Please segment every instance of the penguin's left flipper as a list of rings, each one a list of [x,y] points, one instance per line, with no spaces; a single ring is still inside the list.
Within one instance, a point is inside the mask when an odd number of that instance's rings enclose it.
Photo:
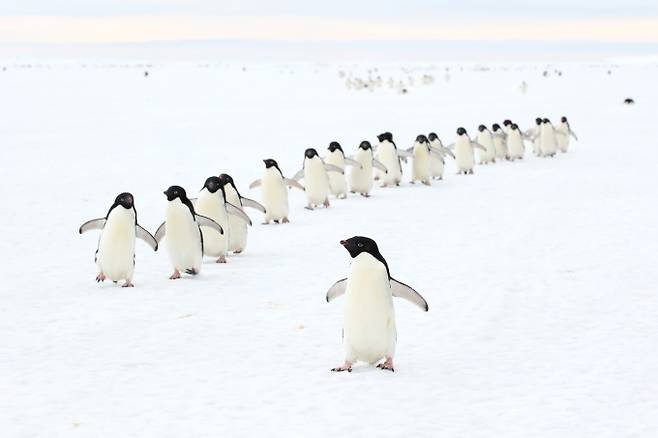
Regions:
[[[577,141],[578,141],[578,138],[574,131],[573,132],[570,128],[569,130],[569,134]]]
[[[452,143],[447,146],[444,148],[450,151],[452,151],[454,149],[455,143]]]
[[[293,180],[298,181],[302,179],[303,179],[304,175],[304,170],[303,168],[296,172],[295,174],[292,178]]]
[[[430,153],[440,157],[441,158],[445,158],[444,152],[441,149],[430,146]]]
[[[244,197],[241,197],[241,202],[242,200],[243,207],[247,207],[255,209],[261,211],[262,213],[266,213],[266,210],[264,206],[258,202],[252,199]]]
[[[359,162],[349,157],[344,157],[344,161],[346,165],[348,165],[361,168],[362,169],[363,167]]]
[[[104,227],[106,223],[106,218],[100,218],[96,219],[93,219],[86,222],[79,228],[79,234],[82,234],[88,231],[93,230],[102,230]]]
[[[210,218],[202,215],[196,214],[195,213],[195,218],[199,226],[205,226],[214,229],[223,235],[224,231],[222,227],[216,222]],[[157,236],[157,231],[156,234]]]
[[[447,148],[443,148],[443,152],[448,155],[450,155],[453,159],[457,159],[456,158],[454,154],[451,150]]]
[[[248,216],[243,210],[228,202],[226,202],[227,213],[231,215],[235,216],[241,219],[249,225],[251,226],[253,224]]]
[[[479,143],[475,141],[472,141],[472,146],[486,152],[486,147],[485,147]]]
[[[189,198],[189,199],[193,206],[196,206],[196,203],[198,198]]]
[[[154,237],[157,243],[158,245],[164,237],[166,233],[166,222],[163,222],[157,229]]]
[[[258,187],[262,185],[262,181],[259,179],[258,179],[249,184],[249,189],[252,189]]]
[[[344,174],[344,170],[339,167],[332,164],[324,163],[324,167],[327,172],[337,172],[343,174]]]
[[[372,163],[373,167],[377,169],[386,173],[388,173],[388,170],[385,165],[376,159],[373,159]]]
[[[136,224],[135,227],[136,237],[142,240],[148,244],[156,252],[158,248],[158,243],[154,236],[152,235],[145,229],[138,224]]]
[[[398,156],[403,158],[407,158],[412,156],[413,154],[412,152],[413,148],[413,147],[407,150],[398,150]]]
[[[425,299],[417,292],[409,286],[390,277],[391,290],[393,296],[405,299],[416,305],[424,311],[427,312],[428,310],[428,305]]]
[[[287,186],[291,188],[294,187],[299,189],[303,191],[305,191],[305,188],[297,181],[293,179],[285,178],[284,177],[284,181]]]
[[[334,299],[346,293],[346,289],[347,283],[347,278],[342,278],[344,279],[339,280],[331,286],[326,295],[326,302],[330,302]]]

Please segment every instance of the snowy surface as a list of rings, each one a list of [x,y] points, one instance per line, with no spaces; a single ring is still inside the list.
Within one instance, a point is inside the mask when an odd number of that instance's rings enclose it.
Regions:
[[[448,82],[443,65],[410,66],[417,81],[406,96],[384,87],[373,92],[347,90],[338,70],[367,76],[368,65],[252,64],[156,64],[145,79],[142,66],[120,64],[44,63],[29,68],[7,62],[0,74],[0,171],[2,286],[0,294],[0,436],[12,437],[425,436],[484,437],[654,437],[658,428],[658,278],[655,259],[658,252],[656,64],[615,66],[579,64],[558,65],[564,76],[541,77],[545,65],[491,65],[484,72],[452,64]],[[164,218],[165,199],[161,192],[174,183],[196,192],[210,174],[231,173],[245,196],[260,197],[246,186],[262,174],[262,158],[275,158],[289,176],[300,167],[306,146],[325,150],[330,141],[339,140],[347,152],[384,130],[392,131],[399,146],[408,148],[417,134],[435,131],[448,144],[459,125],[474,133],[478,124],[512,119],[527,129],[539,114],[555,120],[566,114],[580,139],[565,156],[477,167],[474,176],[456,176],[451,166],[444,180],[428,187],[405,184],[395,189],[375,189],[371,199],[333,200],[330,210],[305,211],[303,193],[291,190],[291,224],[262,226],[255,210],[247,252],[220,266],[207,260],[200,276],[171,282],[167,251],[154,252],[138,241],[134,289],[94,283],[97,234],[76,234],[82,221],[104,215],[118,192],[133,192],[140,224],[153,232]],[[350,259],[338,240],[358,234],[375,238],[395,277],[414,286],[430,303],[426,314],[404,301],[396,301],[398,336],[395,374],[362,365],[349,374],[328,371],[342,361],[341,331],[342,301],[325,303],[326,288],[346,274]],[[407,77],[397,65],[380,66],[382,76]],[[428,87],[417,84],[422,73],[435,74],[438,80]],[[628,95],[638,102],[631,108],[620,103]],[[526,95],[518,89],[523,79],[529,84]]]

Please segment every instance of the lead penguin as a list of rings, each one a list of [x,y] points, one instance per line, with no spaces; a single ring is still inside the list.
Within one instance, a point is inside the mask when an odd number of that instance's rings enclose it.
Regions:
[[[409,286],[392,278],[386,261],[381,254],[375,241],[366,237],[356,236],[340,242],[353,258],[349,276],[336,282],[327,292],[326,299],[328,303],[337,297],[345,294],[343,337],[345,360],[343,364],[331,370],[337,372],[346,371],[351,372],[353,363],[361,361],[371,364],[378,363],[377,368],[394,371],[393,357],[395,352],[397,337],[394,308],[392,297],[398,297],[406,299],[418,306],[424,311],[428,311],[428,305],[424,298]]]

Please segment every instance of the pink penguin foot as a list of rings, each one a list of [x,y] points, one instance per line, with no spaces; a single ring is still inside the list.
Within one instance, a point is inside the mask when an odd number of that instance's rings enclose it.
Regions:
[[[101,272],[96,276],[96,280],[97,282],[101,282],[105,281],[106,277],[104,273]]]
[[[352,363],[347,361],[345,361],[343,365],[336,367],[331,369],[331,371],[336,372],[341,372],[345,371],[350,372],[352,371]]]
[[[175,272],[168,278],[172,280],[179,279],[181,278],[181,275],[179,271],[177,270],[173,271]]]
[[[130,287],[134,287],[134,284],[130,283],[132,282],[127,280],[126,281],[121,287],[126,288]]]
[[[383,370],[389,370],[393,372],[394,372],[393,360],[391,357],[387,357],[385,361],[385,362],[382,363],[377,365],[377,368],[379,368]]]

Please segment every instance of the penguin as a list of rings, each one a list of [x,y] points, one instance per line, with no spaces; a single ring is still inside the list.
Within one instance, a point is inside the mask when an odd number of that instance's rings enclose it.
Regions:
[[[352,168],[350,174],[350,193],[359,193],[365,197],[369,197],[373,184],[373,166],[386,175],[387,171],[386,167],[380,162],[374,158],[371,144],[367,141],[362,141],[357,149],[353,159],[360,165]]]
[[[537,117],[535,120],[536,125],[533,127],[526,130],[524,134],[526,138],[532,141],[532,151],[534,155],[539,156],[540,154],[540,132],[541,126],[543,122],[541,117]]]
[[[474,174],[474,148],[477,148],[486,151],[486,148],[477,142],[471,140],[463,126],[457,129],[457,140],[447,148],[452,149],[454,146],[454,151],[456,158],[456,162],[458,170],[458,174]]]
[[[377,146],[375,157],[387,169],[387,173],[383,174],[377,170],[375,179],[381,180],[381,187],[394,186],[399,186],[402,178],[402,168],[400,160],[400,156],[409,156],[411,155],[399,150],[393,140],[393,135],[389,132],[385,132],[377,136],[379,143]]]
[[[431,185],[430,159],[432,154],[435,154],[442,159],[444,158],[440,153],[432,149],[426,136],[421,134],[417,136],[414,145],[410,150],[413,154],[412,167],[412,176],[411,183],[413,184],[418,181],[425,185]]]
[[[262,186],[262,199],[266,212],[263,224],[266,225],[273,221],[276,223],[289,223],[288,213],[289,214],[288,194],[287,187],[294,188],[304,191],[306,189],[295,180],[284,177],[277,163],[274,159],[264,159],[265,169],[262,179],[259,179],[252,182],[249,187],[251,189]]]
[[[513,161],[517,159],[523,159],[525,148],[523,141],[523,135],[519,129],[517,124],[512,123],[509,128],[507,140],[509,158]]]
[[[228,203],[236,207],[244,212],[244,207],[249,207],[257,210],[265,214],[266,210],[264,206],[256,201],[242,196],[235,185],[233,178],[227,174],[223,173],[219,175],[220,183]],[[241,217],[232,214],[228,216],[228,250],[236,254],[242,253],[246,248],[248,229],[248,223]]]
[[[508,153],[506,141],[507,136],[501,128],[499,124],[495,123],[492,126],[492,136],[494,141],[494,145],[496,153],[495,156],[496,159],[508,159]]]
[[[430,154],[430,176],[434,179],[442,180],[445,166],[445,155],[450,155],[454,159],[454,154],[448,149],[443,146],[443,144],[436,133],[431,132],[428,136],[430,146],[435,152]]]
[[[137,215],[132,194],[125,192],[118,195],[105,217],[91,220],[84,223],[79,229],[79,235],[91,230],[101,230],[95,257],[95,262],[99,271],[95,281],[101,282],[108,278],[115,283],[120,280],[124,280],[122,287],[133,287],[132,279],[134,270],[135,258],[135,239],[139,238],[148,244],[156,252],[158,248],[157,241],[149,232],[137,223]]]
[[[345,170],[345,165],[360,166],[360,164],[354,160],[345,156],[341,146],[338,142],[332,141],[328,146],[329,153],[324,161],[328,164],[330,164]],[[347,197],[347,185],[345,175],[337,172],[330,172],[328,174],[331,193],[338,199],[343,199]]]
[[[392,278],[386,261],[381,254],[375,241],[366,237],[356,236],[340,242],[350,254],[352,261],[349,276],[334,283],[326,294],[326,301],[330,302],[341,295],[345,295],[343,337],[345,360],[343,364],[331,370],[337,372],[346,371],[351,372],[353,363],[361,361],[371,364],[379,363],[377,367],[384,370],[394,371],[393,357],[395,352],[397,337],[393,297],[399,297],[410,301],[424,311],[428,312],[428,305],[425,299],[411,287]]]
[[[297,181],[303,178],[305,182],[305,191],[307,199],[307,204],[306,209],[311,210],[320,205],[324,205],[327,209],[330,205],[328,196],[329,192],[329,181],[328,172],[335,172],[344,174],[344,170],[334,165],[324,163],[314,148],[309,148],[305,150],[303,167],[292,178]]]
[[[577,141],[578,139],[575,133],[571,129],[566,116],[562,116],[559,124],[555,131],[556,133],[557,144],[559,149],[562,153],[567,153],[571,136]]]
[[[554,157],[556,153],[557,149],[557,142],[554,128],[552,124],[548,118],[543,118],[540,130],[540,151],[542,157]]]
[[[479,164],[484,164],[495,163],[496,156],[496,152],[494,143],[494,139],[491,132],[485,125],[481,124],[478,128],[477,142],[485,147],[485,151],[479,150],[478,152],[479,160]]]
[[[204,255],[216,258],[216,263],[226,263],[226,256],[229,250],[229,242],[230,238],[229,221],[229,216],[235,216],[245,223],[251,226],[251,220],[242,209],[228,202],[226,198],[225,188],[218,176],[212,176],[207,178],[199,194],[197,199],[193,200],[196,212],[201,215],[208,217],[220,225],[225,232],[220,233],[208,227],[202,227],[202,231],[204,239]]]
[[[168,202],[165,219],[155,233],[155,240],[159,244],[166,235],[169,256],[175,272],[168,278],[173,279],[181,279],[181,270],[191,275],[196,275],[200,273],[204,248],[204,239],[200,227],[203,226],[220,234],[224,233],[223,228],[213,220],[205,216],[196,213],[195,209],[185,190],[179,186],[171,186],[164,193]]]

